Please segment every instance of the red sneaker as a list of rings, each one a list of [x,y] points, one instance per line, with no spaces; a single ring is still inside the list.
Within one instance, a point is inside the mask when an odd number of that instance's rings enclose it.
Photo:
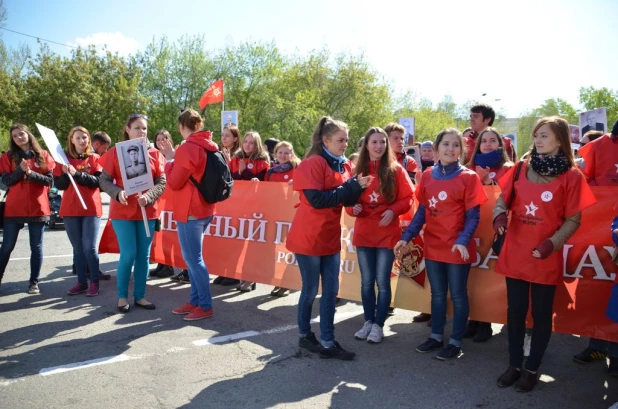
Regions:
[[[76,284],[70,289],[67,292],[68,295],[75,295],[86,292],[88,289],[88,285],[77,282],[79,283]]]
[[[213,313],[213,312],[212,308],[208,310],[204,310],[203,308],[198,306],[190,313],[184,317],[185,322],[186,321],[193,321],[202,319],[212,317]]]
[[[172,313],[178,315],[182,315],[191,313],[193,310],[197,308],[197,306],[192,304],[188,302],[186,302],[183,306],[172,309]]]
[[[99,293],[99,283],[91,282],[86,294],[87,297],[97,296]]]

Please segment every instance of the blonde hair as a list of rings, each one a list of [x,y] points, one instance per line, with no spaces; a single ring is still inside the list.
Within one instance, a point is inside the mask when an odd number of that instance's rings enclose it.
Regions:
[[[300,164],[300,160],[295,154],[293,146],[290,142],[284,141],[279,141],[275,146],[273,150],[275,156],[279,148],[283,147],[288,148],[291,152],[291,156],[289,161],[292,165],[293,168],[295,168]]]
[[[249,135],[254,139],[255,143],[255,147],[253,152],[249,155],[246,154],[241,146],[239,150],[234,155],[242,159],[247,158],[251,160],[257,160],[261,159],[270,162],[270,158],[267,152],[264,151],[262,142],[261,137],[257,131],[250,131],[246,132],[243,138],[243,143]]]

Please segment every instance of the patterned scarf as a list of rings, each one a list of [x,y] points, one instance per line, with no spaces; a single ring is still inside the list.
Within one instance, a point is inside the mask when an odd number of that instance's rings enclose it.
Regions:
[[[293,169],[292,163],[288,162],[287,163],[281,164],[275,164],[270,168],[271,173],[281,173],[286,172],[292,169]]]
[[[544,155],[537,153],[536,148],[534,148],[531,154],[530,164],[533,170],[540,175],[545,176],[557,176],[565,172],[571,168],[571,165],[566,157],[560,153],[557,155]]]

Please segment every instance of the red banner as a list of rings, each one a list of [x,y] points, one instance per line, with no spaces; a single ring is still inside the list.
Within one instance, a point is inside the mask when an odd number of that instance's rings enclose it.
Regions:
[[[298,201],[298,195],[286,183],[259,183],[236,181],[233,197],[217,205],[217,214],[210,226],[204,239],[204,258],[211,274],[300,290],[301,285],[300,275],[294,254],[285,249],[285,239],[295,212],[294,206]],[[616,189],[611,187],[594,187],[593,192],[598,200],[597,204],[583,212],[581,227],[563,248],[565,256],[564,280],[557,290],[554,305],[554,331],[576,334],[618,341],[618,325],[605,317],[605,310],[617,269],[611,262],[613,251],[610,228],[616,197]],[[485,187],[490,200],[481,209],[481,222],[474,237],[478,247],[468,285],[472,319],[505,324],[506,316],[506,294],[504,277],[494,272],[497,256],[492,252],[493,230],[491,226],[491,213],[499,192],[498,187]],[[151,256],[152,261],[185,268],[172,215],[171,201],[165,200],[173,193],[168,189],[162,198],[162,230],[155,233]],[[352,240],[354,219],[344,214],[341,238],[340,297],[360,302],[360,273]],[[418,311],[430,312],[430,291],[428,282],[402,275],[392,277],[393,302],[396,307]],[[98,251],[117,253],[118,248],[111,224],[107,223]]]

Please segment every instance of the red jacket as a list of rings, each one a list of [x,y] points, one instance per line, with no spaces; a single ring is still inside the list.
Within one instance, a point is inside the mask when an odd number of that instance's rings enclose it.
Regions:
[[[19,218],[28,217],[41,217],[50,215],[50,209],[48,196],[50,187],[30,180],[25,178],[13,185],[9,186],[9,192],[6,197],[4,216],[8,218],[13,217]],[[46,169],[41,169],[34,158],[26,160],[32,172],[44,174],[54,170],[55,163],[47,151],[41,151],[46,164]],[[0,159],[0,168],[3,174],[13,173],[17,168],[13,162],[9,152],[5,152]]]
[[[68,184],[66,187],[61,187],[58,181],[55,186],[64,190],[59,214],[63,217],[68,216],[84,217],[85,216],[94,216],[101,217],[102,213],[102,205],[99,187],[91,187],[83,185],[78,182],[79,177],[77,172],[74,178],[87,209],[84,209],[76,193],[72,183],[67,180]],[[67,155],[69,162],[78,172],[92,175],[103,170],[99,162],[100,157],[95,153],[83,159],[72,158]],[[53,174],[55,178],[63,177],[62,165],[58,164],[55,168]]]
[[[265,181],[280,182],[288,182],[293,179],[294,168],[284,172],[274,173],[276,172],[270,172],[272,173],[267,172],[265,179]]]
[[[584,172],[591,186],[618,186],[618,139],[613,139],[609,133],[580,148],[578,152],[585,161]]]
[[[126,206],[115,200],[111,200],[110,207],[109,219],[114,220],[142,220],[142,215],[140,207],[137,201],[137,195],[134,194],[127,197],[128,203]],[[118,153],[115,145],[100,159],[100,163],[103,169],[114,179],[117,186],[123,188],[122,178],[118,160]],[[154,179],[164,174],[165,159],[161,152],[153,148],[148,148],[148,159],[151,167],[153,180]],[[160,210],[156,201],[153,204],[145,207],[146,213],[148,219],[157,219],[160,214]]]
[[[187,224],[189,216],[200,219],[214,215],[216,210],[215,204],[207,203],[189,178],[192,176],[199,183],[203,177],[207,162],[207,151],[214,152],[218,151],[218,145],[212,141],[212,135],[210,131],[201,131],[192,134],[187,138],[185,143],[181,144],[176,151],[174,161],[167,163],[165,168],[167,187],[174,191],[173,200],[173,219]]]
[[[362,207],[361,213],[357,215],[354,227],[353,244],[356,246],[393,249],[400,237],[401,233],[399,216],[405,214],[410,211],[414,198],[412,183],[406,171],[401,166],[397,166],[394,177],[396,198],[392,203],[387,203],[380,193],[380,181],[373,161],[369,166],[369,174],[374,176],[373,183],[366,188],[358,202]],[[382,218],[382,213],[389,209],[393,211],[395,216],[389,225],[381,227],[379,223]],[[350,216],[354,216],[353,207],[345,207],[346,211]]]
[[[414,181],[415,173],[418,169],[418,165],[414,158],[410,156],[405,153],[397,153],[397,160],[402,167],[407,171],[412,181]]]
[[[255,177],[263,181],[265,178],[265,176],[270,167],[270,163],[268,160],[262,159],[251,160],[247,158],[242,159],[237,156],[233,156],[230,162],[230,170],[232,174],[233,179],[238,180],[250,180]],[[244,161],[246,166],[245,170],[241,174],[239,171],[239,165],[240,161]]]

